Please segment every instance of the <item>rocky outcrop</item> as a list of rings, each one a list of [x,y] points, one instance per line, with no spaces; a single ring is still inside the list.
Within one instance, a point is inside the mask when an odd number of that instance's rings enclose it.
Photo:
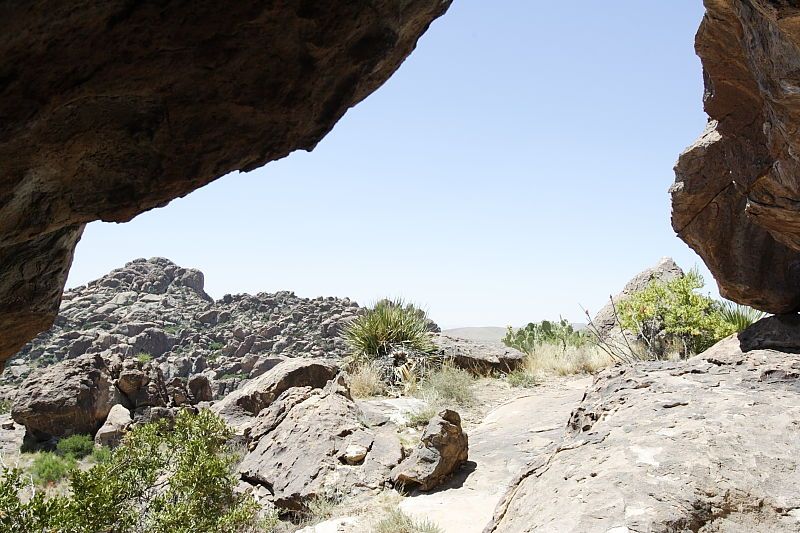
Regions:
[[[212,410],[219,415],[230,425],[237,428],[242,427],[267,407],[288,389],[296,387],[323,388],[338,373],[338,366],[331,361],[310,359],[296,359],[284,361],[263,375],[253,380],[249,381],[246,385],[230,394],[213,406]]]
[[[350,396],[343,377],[339,376],[323,389],[307,387],[294,387],[287,390],[258,415],[253,425],[246,434],[251,450],[244,458],[239,468],[242,479],[253,486],[268,489],[264,499],[284,511],[301,511],[307,502],[314,497],[340,497],[382,489],[388,479],[390,471],[402,458],[402,447],[394,429],[387,427],[367,427],[362,421],[361,412]]]
[[[796,489],[800,480],[800,440],[797,436],[800,413],[800,363],[796,354],[778,350],[800,346],[800,318],[765,318],[738,336],[729,337],[702,354],[681,362],[653,362],[609,369],[600,374],[572,414],[562,441],[523,470],[497,509],[487,532],[573,531],[578,532],[639,531],[800,531],[800,496]]]
[[[431,419],[422,436],[419,444],[406,459],[392,470],[391,474],[393,482],[404,489],[410,489],[417,488],[423,491],[431,490],[442,483],[468,459],[468,438],[462,429],[460,415],[454,411],[447,408]]]
[[[644,289],[652,282],[667,282],[683,276],[685,272],[669,257],[664,257],[655,265],[642,271],[629,280],[621,292],[612,297],[613,303],[609,302],[596,314],[592,320],[593,331],[602,336],[607,336],[619,328],[615,314],[614,306],[635,293]]]
[[[55,365],[36,373],[21,385],[12,408],[12,417],[16,422],[25,426],[28,436],[37,441],[74,434],[94,434],[104,422],[113,405],[119,402],[119,395],[111,382],[112,378],[104,360],[96,355],[86,355]]]
[[[103,425],[97,432],[94,437],[95,443],[99,445],[113,447],[119,444],[132,422],[131,414],[129,410],[120,404],[116,404],[111,409]]]
[[[703,259],[713,274],[724,297],[773,313],[785,313],[800,309],[800,139],[796,132],[800,117],[800,9],[795,2],[759,0],[705,0],[706,13],[696,37],[696,50],[703,64],[705,86],[704,107],[711,119],[701,137],[681,155],[675,169],[676,180],[672,189],[672,227]]]
[[[9,371],[0,376],[0,386],[17,384],[26,376],[32,366],[44,366],[87,353],[96,353],[108,359],[119,356],[124,359],[152,359],[167,381],[203,374],[212,387],[212,396],[219,398],[239,387],[244,380],[259,376],[286,358],[311,357],[340,358],[348,350],[341,334],[344,325],[362,311],[357,303],[345,298],[321,297],[310,299],[300,298],[289,292],[228,295],[214,302],[204,291],[204,274],[199,270],[181,267],[164,258],[136,259],[87,285],[66,291],[55,325],[23,348],[11,362]],[[0,400],[5,394],[0,387]]]
[[[437,347],[442,358],[456,366],[480,375],[485,375],[494,371],[505,372],[511,372],[520,366],[525,358],[525,354],[513,348],[508,347],[499,342],[477,341],[453,337],[443,334],[433,335],[433,342]]]
[[[256,1],[146,4],[117,1],[69,3],[39,0],[0,5],[0,116],[4,117],[0,134],[0,292],[0,363],[53,321],[76,241],[85,223],[95,220],[123,222],[146,210],[163,205],[234,170],[249,171],[298,149],[311,150],[347,111],[381,85],[400,65],[433,20],[444,13],[450,2],[414,0],[399,6],[392,0],[274,3]]]

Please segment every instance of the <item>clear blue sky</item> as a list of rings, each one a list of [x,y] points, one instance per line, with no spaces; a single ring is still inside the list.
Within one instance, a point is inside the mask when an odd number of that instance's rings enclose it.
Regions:
[[[668,190],[677,156],[703,129],[701,66],[693,51],[693,37],[702,15],[701,0],[617,0],[611,3],[456,0],[446,16],[434,23],[411,56],[383,87],[350,111],[312,153],[300,152],[250,173],[230,175],[163,208],[145,213],[126,225],[91,223],[78,247],[68,286],[83,284],[136,257],[165,256],[182,265],[203,270],[208,292],[217,299],[226,293],[291,290],[302,296],[345,295],[365,304],[386,295],[404,297],[426,306],[433,318],[445,327],[518,324],[560,315],[583,322],[579,303],[594,312],[635,273],[669,254],[686,268],[703,262],[671,232]],[[704,268],[708,289],[716,289]]]

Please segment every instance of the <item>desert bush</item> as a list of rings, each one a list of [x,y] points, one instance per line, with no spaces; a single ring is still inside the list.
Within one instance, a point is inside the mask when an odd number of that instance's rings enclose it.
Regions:
[[[92,462],[97,463],[102,463],[106,462],[110,460],[111,454],[111,448],[104,446],[96,446],[92,451],[90,458]]]
[[[521,368],[508,373],[506,378],[508,382],[512,387],[531,388],[539,384],[540,382],[539,376],[533,373],[527,371],[523,368]]]
[[[364,398],[381,395],[386,392],[386,385],[383,380],[380,371],[372,360],[358,364],[350,371],[350,390],[353,396],[360,398]]]
[[[474,378],[469,372],[445,363],[439,370],[431,373],[419,384],[420,393],[431,403],[439,402],[443,404],[455,403],[461,406],[468,406],[474,403],[475,399],[473,388]]]
[[[443,533],[442,529],[428,520],[415,520],[404,513],[399,509],[393,509],[382,519],[375,524],[372,529],[372,533]]]
[[[655,358],[663,358],[669,355],[670,351],[676,349],[684,356],[703,351],[721,339],[735,332],[736,326],[726,321],[722,311],[722,305],[710,297],[696,292],[704,286],[704,280],[697,270],[693,269],[685,275],[666,282],[655,280],[642,289],[615,305],[621,327],[638,335],[638,340],[643,342],[648,353]]]
[[[56,453],[63,457],[72,457],[76,459],[82,459],[92,453],[95,447],[94,442],[91,436],[87,435],[76,434],[59,440],[56,447]]]
[[[0,526],[15,526],[2,531],[57,531],[67,533],[93,531],[167,533],[212,532],[233,533],[255,528],[257,523],[257,505],[251,496],[234,493],[237,480],[232,470],[237,457],[226,444],[232,432],[220,418],[206,410],[196,415],[184,411],[177,416],[171,429],[164,420],[139,426],[126,435],[119,447],[111,451],[108,459],[85,471],[74,469],[69,474],[69,493],[44,499],[39,492],[24,494],[26,489],[20,470],[4,468],[0,477]]]
[[[433,352],[435,348],[427,328],[427,316],[421,309],[410,303],[406,303],[399,299],[393,300],[383,299],[350,322],[344,329],[344,336],[354,357],[358,359],[371,359],[388,356],[395,349],[404,349],[425,354]]]
[[[563,376],[578,374],[594,374],[613,363],[612,358],[596,346],[590,344],[580,347],[569,347],[563,351],[560,347],[549,344],[542,344],[533,351],[526,354],[522,366],[518,371],[537,380],[548,374]]]
[[[12,406],[12,402],[9,400],[3,400],[1,401],[0,402],[0,415],[10,413]]]
[[[545,320],[538,323],[529,323],[525,327],[517,329],[508,326],[506,335],[502,340],[505,345],[526,353],[531,353],[539,346],[543,344],[550,344],[558,346],[565,351],[569,346],[577,347],[584,346],[590,340],[584,332],[574,330],[573,326],[566,319],[560,318],[558,322]]]
[[[151,354],[144,352],[139,352],[135,357],[136,361],[140,363],[145,364],[150,362],[153,360],[153,356]]]
[[[77,463],[74,457],[70,456],[63,457],[51,452],[41,452],[36,453],[30,467],[30,472],[36,484],[44,486],[57,483],[67,477],[70,471],[76,467]]]

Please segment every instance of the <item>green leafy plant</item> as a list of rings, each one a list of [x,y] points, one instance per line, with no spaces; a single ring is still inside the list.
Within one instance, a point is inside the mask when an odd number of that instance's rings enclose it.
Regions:
[[[65,478],[72,469],[76,468],[77,463],[74,457],[70,456],[63,457],[51,452],[41,452],[36,454],[30,467],[30,471],[34,481],[40,485],[48,485],[56,483]]]
[[[222,349],[226,345],[222,342],[217,341],[213,341],[209,343],[209,349],[213,351],[217,351]]]
[[[697,270],[693,269],[685,275],[666,282],[654,281],[642,290],[621,301],[616,306],[620,324],[624,329],[636,333],[639,340],[645,344],[647,352],[655,358],[662,358],[668,354],[670,350],[676,350],[684,356],[703,351],[721,339],[735,332],[737,327],[725,320],[722,311],[722,305],[708,296],[696,292],[704,286],[704,280]]]
[[[0,415],[4,414],[8,414],[11,410],[12,406],[12,402],[9,400],[3,400],[1,401],[0,402]]]
[[[153,356],[151,354],[144,352],[139,352],[135,357],[135,358],[139,363],[144,364],[151,362],[153,360]]]
[[[56,453],[63,457],[72,457],[76,459],[81,459],[91,454],[95,450],[94,442],[91,436],[77,434],[59,440],[56,447]]]
[[[344,330],[344,337],[354,357],[361,359],[371,359],[388,355],[394,349],[401,348],[423,353],[433,353],[436,348],[431,339],[428,329],[428,322],[426,313],[414,305],[399,299],[394,300],[384,299],[348,324]]]
[[[109,461],[111,457],[111,449],[105,446],[96,446],[93,450],[90,456],[91,461],[95,463],[103,463]]]
[[[66,533],[96,531],[120,533],[138,532],[159,533],[173,532],[180,533],[236,533],[258,525],[257,504],[251,496],[234,492],[237,480],[233,472],[237,456],[227,443],[232,432],[220,418],[206,410],[195,415],[185,410],[177,416],[172,427],[164,420],[140,426],[128,433],[119,446],[110,452],[108,459],[85,471],[74,469],[69,472],[69,493],[44,499],[38,493],[26,494],[22,476],[19,470],[4,468],[0,476],[0,526],[14,526],[4,532],[57,531]]]

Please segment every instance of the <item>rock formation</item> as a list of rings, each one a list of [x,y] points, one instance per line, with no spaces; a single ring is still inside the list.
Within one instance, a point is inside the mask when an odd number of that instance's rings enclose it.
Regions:
[[[468,460],[468,436],[462,431],[460,415],[449,409],[445,409],[432,419],[427,426],[422,436],[419,444],[406,459],[392,470],[391,475],[395,484],[406,489],[418,488],[423,491],[427,491],[439,485]]]
[[[643,531],[800,531],[800,495],[796,490],[800,482],[800,441],[797,437],[800,420],[800,364],[795,353],[800,343],[800,317],[768,317],[737,336],[729,337],[702,354],[681,362],[654,362],[608,369],[598,376],[570,418],[562,440],[522,471],[501,503],[487,532],[572,531],[576,532]]]
[[[213,396],[219,398],[237,388],[245,379],[259,376],[286,358],[305,357],[324,357],[336,359],[346,354],[346,346],[340,334],[345,323],[362,311],[357,304],[345,298],[322,297],[311,299],[298,298],[291,292],[227,295],[215,302],[203,291],[204,275],[199,270],[183,268],[164,258],[136,259],[87,285],[65,292],[60,312],[53,327],[25,346],[9,364],[9,369],[0,378],[0,398],[13,396],[13,387],[38,366],[45,366],[87,353],[99,354],[107,359],[117,356],[127,359],[146,358],[158,366],[165,380],[203,375],[213,384]]]
[[[483,342],[457,338],[442,334],[433,335],[433,341],[438,348],[441,356],[446,360],[450,361],[456,366],[481,375],[485,375],[493,371],[510,372],[518,368],[525,358],[525,354],[513,348],[508,347],[500,342]]]
[[[785,313],[800,310],[800,137],[796,132],[800,117],[800,8],[795,2],[759,0],[705,0],[706,13],[696,37],[696,50],[703,63],[705,87],[704,106],[711,119],[701,137],[681,155],[675,169],[676,181],[672,188],[672,226],[680,237],[699,253],[713,274],[724,297],[773,313]]]
[[[340,376],[328,383],[324,389],[308,387],[295,387],[288,389],[256,417],[246,435],[251,449],[240,464],[239,471],[244,481],[256,487],[265,487],[268,492],[262,499],[283,510],[302,511],[309,500],[318,497],[335,497],[380,490],[388,481],[390,470],[402,460],[402,446],[393,427],[368,427],[363,423],[360,410],[349,394],[344,378]]]
[[[379,87],[402,63],[433,20],[444,13],[451,2],[414,0],[399,5],[392,0],[276,3],[255,1],[146,4],[119,1],[69,3],[41,0],[0,5],[0,117],[0,162],[0,329],[0,364],[54,320],[74,249],[85,223],[95,220],[125,222],[143,211],[161,206],[233,170],[251,170],[299,149],[311,150],[349,109]]]

